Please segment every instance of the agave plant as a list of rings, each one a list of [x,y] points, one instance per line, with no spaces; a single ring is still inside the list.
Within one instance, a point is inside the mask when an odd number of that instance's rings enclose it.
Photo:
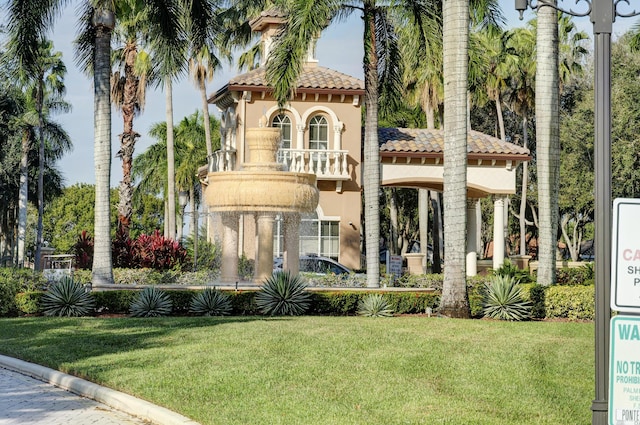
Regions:
[[[155,317],[166,316],[170,314],[172,310],[172,302],[168,295],[163,291],[152,286],[146,288],[141,291],[131,304],[130,309],[131,315],[134,317]]]
[[[44,314],[48,316],[58,316],[75,317],[86,316],[92,314],[95,308],[95,301],[89,292],[79,283],[75,281],[71,277],[65,276],[58,282],[54,283],[42,297],[42,306]]]
[[[496,319],[514,321],[528,320],[531,315],[531,303],[524,300],[521,286],[519,286],[519,281],[512,277],[495,275],[491,278],[489,283],[485,283],[485,290],[483,306],[485,316]]]
[[[273,273],[264,283],[262,287],[256,294],[255,301],[258,308],[263,314],[272,315],[300,315],[305,313],[309,307],[311,295],[306,290],[307,285],[303,279],[298,275],[293,276],[287,271]]]
[[[359,315],[367,317],[389,317],[393,316],[393,310],[385,297],[381,294],[368,294],[361,299],[358,304],[357,313]]]
[[[194,296],[190,304],[189,311],[192,313],[200,315],[211,316],[227,315],[231,314],[232,308],[230,297],[226,294],[214,288],[208,288]]]

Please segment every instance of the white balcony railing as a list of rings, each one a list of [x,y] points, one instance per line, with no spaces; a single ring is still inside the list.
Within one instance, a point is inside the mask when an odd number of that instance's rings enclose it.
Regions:
[[[278,162],[283,163],[289,171],[310,173],[315,174],[318,180],[327,180],[342,181],[350,179],[347,160],[349,151],[342,150],[306,149],[282,149],[278,151]]]
[[[277,156],[278,163],[284,164],[287,171],[300,172],[315,174],[318,180],[328,180],[341,181],[350,180],[347,158],[348,158],[348,151],[344,150],[304,149],[279,149]],[[237,159],[235,150],[219,150],[213,153],[209,158],[209,172],[226,171],[231,171],[236,170]]]

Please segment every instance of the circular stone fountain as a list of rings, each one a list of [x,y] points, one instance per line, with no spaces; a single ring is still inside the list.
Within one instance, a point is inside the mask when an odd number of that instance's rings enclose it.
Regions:
[[[241,165],[237,171],[209,172],[208,177],[208,187],[205,195],[210,211],[222,213],[223,235],[221,280],[226,282],[237,281],[238,239],[238,213],[255,213],[258,232],[258,246],[254,280],[261,282],[272,274],[273,266],[273,225],[276,214],[283,213],[286,221],[294,225],[296,229],[291,229],[291,225],[284,227],[295,234],[285,235],[285,249],[287,253],[285,261],[289,263],[288,269],[293,273],[297,273],[299,252],[298,230],[301,212],[313,212],[317,206],[319,195],[314,174],[284,171],[284,165],[277,163],[277,151],[280,143],[281,133],[280,128],[266,127],[266,116],[261,119],[262,127],[246,129],[246,138],[249,160]]]

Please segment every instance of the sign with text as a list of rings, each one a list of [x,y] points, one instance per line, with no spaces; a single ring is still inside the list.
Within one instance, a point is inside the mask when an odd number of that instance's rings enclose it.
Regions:
[[[402,274],[402,256],[398,255],[390,255],[387,251],[387,273],[394,275],[395,278],[400,278]]]
[[[622,316],[615,316],[610,323],[610,356],[609,375],[610,379],[609,392],[609,425],[640,425],[640,317]]]
[[[614,201],[613,212],[611,286],[611,309],[618,311],[640,314],[640,199],[625,199],[621,198]]]

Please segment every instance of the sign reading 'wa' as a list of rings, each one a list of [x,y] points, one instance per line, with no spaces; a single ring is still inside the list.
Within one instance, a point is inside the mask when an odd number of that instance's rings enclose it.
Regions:
[[[617,199],[614,201],[613,216],[612,247],[611,290],[611,309],[618,311],[640,314],[640,199]]]
[[[609,425],[640,425],[640,317],[617,316],[611,319],[610,336],[611,334],[609,375],[610,379],[609,391]]]

